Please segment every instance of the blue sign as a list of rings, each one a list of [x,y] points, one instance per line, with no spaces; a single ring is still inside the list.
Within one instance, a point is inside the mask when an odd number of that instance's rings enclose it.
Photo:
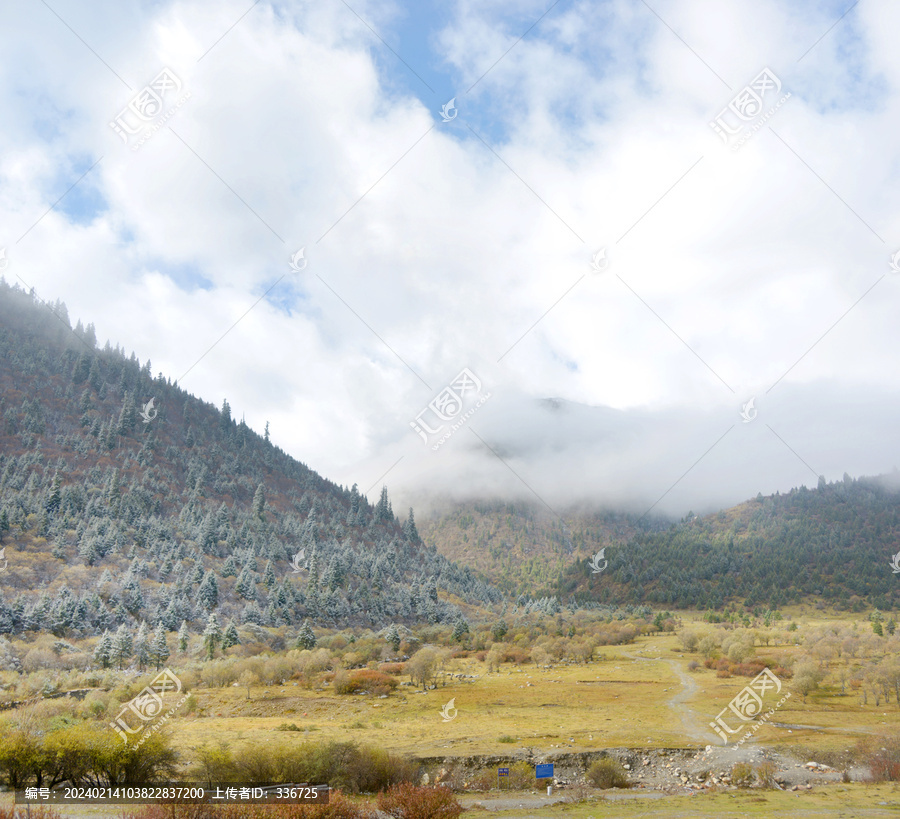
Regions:
[[[547,764],[537,764],[535,769],[536,771],[536,779],[548,778],[552,778],[554,774],[554,766],[551,762]]]
[[[509,776],[509,768],[507,767],[502,767],[498,769],[498,776]]]

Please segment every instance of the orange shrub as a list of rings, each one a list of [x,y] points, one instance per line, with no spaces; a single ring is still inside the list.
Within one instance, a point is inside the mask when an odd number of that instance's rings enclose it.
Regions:
[[[438,787],[418,786],[407,783],[402,783],[377,796],[377,808],[395,819],[457,819],[464,809],[448,789]]]
[[[334,689],[337,694],[352,694],[364,691],[377,695],[388,694],[398,686],[398,681],[393,677],[379,671],[371,669],[361,669],[350,672],[341,671],[336,674],[334,680]]]
[[[378,669],[382,673],[390,675],[398,676],[405,673],[405,663],[382,663]]]

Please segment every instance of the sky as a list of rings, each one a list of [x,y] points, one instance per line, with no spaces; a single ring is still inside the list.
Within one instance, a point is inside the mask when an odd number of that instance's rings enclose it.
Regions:
[[[678,0],[382,2],[363,0],[176,2],[45,0],[0,9],[0,273],[49,301],[63,299],[70,313],[207,402],[229,401],[234,414],[322,475],[376,497],[386,483],[397,510],[486,496],[530,500],[558,514],[577,503],[680,517],[826,479],[890,472],[898,465],[900,252],[900,54],[896,47],[900,6],[887,0],[804,2]]]

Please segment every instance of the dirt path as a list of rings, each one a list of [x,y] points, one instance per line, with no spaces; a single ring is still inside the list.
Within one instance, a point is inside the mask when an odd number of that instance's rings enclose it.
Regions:
[[[686,672],[682,668],[680,663],[673,659],[664,659],[660,657],[642,657],[630,652],[623,652],[623,655],[635,661],[659,662],[660,661],[668,663],[679,680],[682,686],[682,690],[666,701],[667,706],[677,714],[680,720],[686,737],[708,744],[719,742],[718,737],[706,727],[709,718],[701,717],[687,702],[692,699],[699,689],[699,684]]]

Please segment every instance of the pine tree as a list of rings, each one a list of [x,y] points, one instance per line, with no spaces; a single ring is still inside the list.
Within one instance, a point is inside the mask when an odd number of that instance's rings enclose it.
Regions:
[[[223,651],[235,645],[240,644],[239,636],[235,625],[233,621],[230,621],[228,627],[227,627],[222,639],[222,647]]]
[[[137,412],[135,403],[131,393],[125,392],[122,408],[120,412],[116,429],[117,434],[121,436],[125,436],[131,433],[135,428],[137,421]]]
[[[112,658],[112,639],[107,630],[104,630],[100,640],[95,648],[93,655],[93,661],[99,663],[103,669],[109,668]]]
[[[255,588],[255,584],[252,570],[246,565],[238,577],[235,586],[235,592],[245,599],[250,600],[255,600],[256,596]]]
[[[379,523],[392,521],[393,516],[386,486],[383,486],[380,497],[375,509],[375,521]]]
[[[57,471],[54,475],[45,506],[46,512],[53,514],[59,509],[61,501],[61,482]]]
[[[170,655],[167,643],[165,631],[163,625],[159,624],[156,628],[151,646],[151,658],[155,665],[157,671],[160,667],[167,660]]]
[[[208,660],[213,659],[215,652],[221,641],[222,637],[222,632],[215,613],[210,613],[203,634],[203,644],[206,650]]]
[[[117,668],[121,669],[124,663],[132,656],[133,650],[132,636],[123,623],[117,630],[113,638],[112,643],[111,659],[115,663]]]
[[[270,441],[269,426],[269,421],[266,421],[265,424],[264,441],[267,443],[271,442]]]
[[[271,590],[274,586],[276,582],[275,576],[271,561],[268,560],[265,567],[263,581],[266,588]]]
[[[208,611],[216,607],[218,603],[218,586],[213,571],[208,571],[200,585],[198,592],[198,597],[201,603],[205,606]]]
[[[149,631],[146,622],[142,621],[134,641],[134,653],[138,666],[139,670],[143,670],[146,665],[148,665],[151,659],[151,649],[149,637]]]
[[[386,636],[386,640],[392,647],[395,652],[398,652],[401,641],[401,637],[396,625],[392,624],[390,627]]]
[[[266,504],[265,495],[263,484],[259,484],[255,493],[252,504],[252,515],[262,520]]]
[[[459,618],[456,622],[452,634],[452,639],[456,641],[460,641],[464,635],[469,633],[469,627],[467,622],[463,618]]]
[[[315,648],[317,641],[308,620],[305,620],[300,630],[297,641],[297,647],[304,649],[311,649]]]
[[[414,518],[413,508],[410,506],[408,517],[403,526],[403,533],[407,540],[412,543],[418,543],[420,539],[416,526]]]
[[[186,621],[183,620],[178,632],[178,639],[179,651],[183,654],[187,652],[189,638],[189,634]]]
[[[226,398],[223,403],[220,415],[220,428],[226,435],[231,432],[232,419],[230,406]]]

